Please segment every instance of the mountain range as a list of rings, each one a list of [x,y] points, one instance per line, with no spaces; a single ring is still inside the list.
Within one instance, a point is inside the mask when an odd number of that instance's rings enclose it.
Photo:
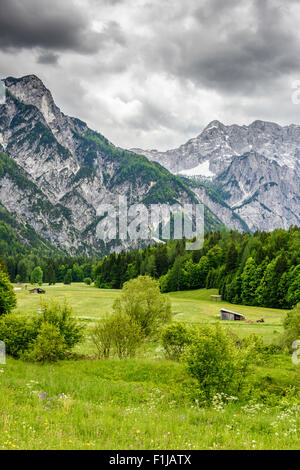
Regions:
[[[133,150],[145,155],[150,161],[158,162],[174,174],[190,177],[195,181],[204,183],[205,188],[210,186],[216,189],[233,212],[240,217],[251,231],[262,230],[269,231],[281,227],[286,229],[292,225],[300,225],[300,127],[294,124],[283,127],[275,123],[257,120],[248,126],[231,125],[227,126],[218,121],[211,122],[198,137],[192,139],[178,148],[164,152],[160,152],[156,150],[145,151],[141,149]],[[209,200],[206,189],[200,184],[200,188],[194,187],[194,192],[229,227],[239,228],[227,213],[226,209],[221,210]]]
[[[100,204],[115,201],[118,195],[127,196],[129,204],[139,202],[148,205],[156,203],[182,203],[203,202],[205,206],[205,230],[216,230],[226,227],[244,231],[266,230],[300,224],[300,184],[299,180],[300,158],[300,126],[294,125],[283,127],[276,124],[257,121],[249,126],[226,126],[217,121],[212,121],[197,138],[191,140],[177,149],[164,152],[135,149],[125,150],[114,145],[100,133],[91,129],[81,120],[67,116],[56,105],[50,92],[38,77],[31,75],[20,78],[5,78],[6,100],[0,107],[0,219],[25,246],[35,244],[62,250],[70,254],[91,254],[102,253],[127,247],[126,243],[114,242],[106,245],[96,237],[97,209]]]

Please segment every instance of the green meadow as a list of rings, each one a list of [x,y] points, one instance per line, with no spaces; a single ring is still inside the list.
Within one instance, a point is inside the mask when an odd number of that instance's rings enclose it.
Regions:
[[[220,311],[221,307],[241,313],[249,320],[253,321],[254,323],[238,322],[222,322],[222,324],[227,325],[235,332],[242,336],[254,333],[263,337],[266,342],[273,342],[282,330],[282,321],[287,311],[276,309],[257,307],[251,307],[243,305],[234,305],[227,302],[218,302],[212,301],[210,296],[217,293],[216,289],[201,289],[192,291],[175,292],[167,294],[171,300],[174,321],[182,321],[190,323],[200,324],[221,322],[220,317]],[[111,289],[100,289],[80,283],[69,285],[57,284],[53,286],[44,285],[46,295],[30,294],[28,290],[16,291],[17,297],[17,306],[16,310],[23,314],[37,313],[41,301],[53,298],[61,301],[66,298],[73,310],[75,316],[85,322],[94,322],[110,314],[114,300],[118,297],[120,291]],[[266,323],[256,323],[255,322],[263,317]]]
[[[37,311],[43,298],[67,299],[72,307],[74,314],[86,327],[86,338],[76,351],[87,356],[77,360],[67,360],[49,364],[35,364],[9,358],[6,364],[0,366],[0,449],[9,449],[300,449],[300,406],[298,401],[300,386],[300,367],[294,365],[288,355],[279,354],[270,356],[264,364],[258,364],[248,379],[252,395],[246,399],[230,400],[227,405],[216,400],[209,408],[198,407],[195,381],[189,375],[184,364],[167,361],[158,342],[146,343],[140,350],[136,358],[121,361],[116,359],[100,360],[94,358],[95,351],[88,339],[89,328],[106,315],[111,313],[113,303],[120,291],[98,289],[81,284],[59,285],[53,286],[44,286],[47,292],[45,296],[32,294],[25,290],[17,291],[17,310],[20,315],[38,315]],[[225,302],[215,303],[209,298],[216,290],[202,290],[170,293],[174,321],[184,321],[194,325],[220,322],[220,310],[222,306],[241,313],[254,322],[263,317],[266,323],[221,322],[241,337],[254,333],[261,336],[266,343],[275,342],[282,329],[282,321],[286,311],[233,305]]]

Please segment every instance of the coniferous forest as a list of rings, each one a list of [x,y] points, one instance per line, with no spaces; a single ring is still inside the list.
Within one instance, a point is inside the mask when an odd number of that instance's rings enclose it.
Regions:
[[[74,282],[94,283],[98,288],[121,288],[125,282],[140,275],[149,275],[159,280],[161,291],[166,292],[204,288],[217,288],[224,299],[232,303],[275,308],[291,308],[300,301],[300,228],[292,227],[288,230],[279,229],[272,232],[240,233],[236,231],[206,233],[203,249],[196,251],[185,251],[185,240],[171,240],[165,244],[159,244],[139,250],[124,251],[118,254],[114,253],[102,259],[89,258],[84,256],[71,258],[66,255],[42,256],[36,252],[14,256],[3,253],[3,259],[12,282],[34,282],[38,267],[42,268],[39,274],[41,282],[52,284],[60,282],[67,284]]]

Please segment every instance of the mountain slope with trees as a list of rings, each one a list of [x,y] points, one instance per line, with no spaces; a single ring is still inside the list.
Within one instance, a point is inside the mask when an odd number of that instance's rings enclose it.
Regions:
[[[19,79],[10,77],[5,79],[6,91],[6,102],[0,106],[0,202],[17,224],[28,223],[42,239],[71,255],[105,253],[132,245],[131,240],[126,244],[119,240],[105,244],[96,237],[96,228],[99,221],[97,210],[100,205],[108,203],[117,205],[119,196],[127,196],[128,205],[136,203],[152,204],[165,203],[197,203],[199,199],[183,179],[174,175],[157,163],[151,163],[146,157],[117,147],[102,135],[92,130],[83,122],[77,119],[64,115],[56,105],[50,92],[38,77],[31,75]],[[224,227],[224,223],[211,210],[207,210],[206,230],[214,230]]]

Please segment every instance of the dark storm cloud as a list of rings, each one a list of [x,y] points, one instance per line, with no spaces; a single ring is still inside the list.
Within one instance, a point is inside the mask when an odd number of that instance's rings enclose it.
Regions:
[[[170,148],[180,144],[199,133],[208,122],[214,119],[222,120],[227,124],[235,122],[242,124],[258,119],[269,119],[280,123],[299,122],[297,115],[299,108],[291,103],[291,82],[300,79],[300,31],[300,0],[56,0],[0,0],[0,56],[2,76],[20,76],[34,72],[42,78],[57,97],[57,103],[69,114],[73,114],[85,120],[93,127],[106,133],[107,137],[119,145]]]
[[[54,53],[50,51],[45,51],[40,54],[37,59],[37,63],[42,64],[46,64],[53,65],[58,63],[59,55]]]
[[[280,75],[299,70],[299,25],[290,26],[291,14],[287,7],[295,2],[286,1],[283,6],[271,0],[244,0],[243,2],[234,0],[206,0],[201,2],[192,2],[196,7],[187,11],[187,16],[169,23],[164,21],[160,22],[155,26],[156,42],[149,47],[149,57],[158,65],[173,75],[191,80],[200,85],[230,92],[234,90],[240,93],[253,90],[265,80],[272,81]],[[184,21],[189,16],[193,18],[190,28],[184,29]]]
[[[116,41],[119,44],[124,43],[121,31],[118,24],[114,21],[105,26],[103,32],[97,32],[92,29],[91,24],[92,19],[88,13],[88,2],[86,2],[86,9],[82,6],[77,5],[73,0],[66,0],[62,1],[54,0],[50,2],[42,0],[1,0],[0,5],[0,47],[3,49],[28,49],[36,47],[61,51],[66,50],[70,50],[85,54],[91,54],[96,52],[107,43]]]

